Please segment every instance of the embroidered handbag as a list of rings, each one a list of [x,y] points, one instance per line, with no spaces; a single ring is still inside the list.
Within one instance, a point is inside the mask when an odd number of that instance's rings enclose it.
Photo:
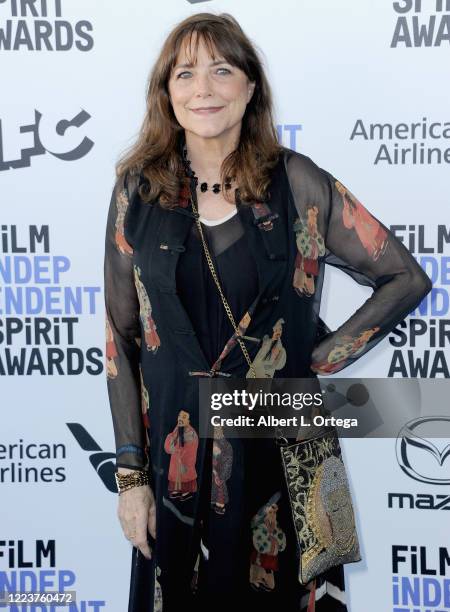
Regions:
[[[341,450],[336,430],[332,429],[313,438],[289,444],[282,436],[276,439],[280,448],[282,464],[290,500],[290,506],[296,535],[299,558],[299,567],[298,576],[300,583],[305,584],[331,567],[361,560],[359,544],[354,515],[351,495],[345,469],[341,455]]]
[[[321,573],[334,566],[361,560],[359,544],[350,492],[345,467],[342,461],[339,440],[335,429],[325,431],[314,437],[290,444],[278,427],[275,442],[279,446],[297,542],[297,551],[299,559],[298,579],[301,584],[306,585]],[[236,332],[236,337],[250,369],[251,377],[256,379],[256,373],[247,350],[240,337],[240,333],[220,285],[201,226],[194,196],[192,205],[207,262],[223,303],[226,313]],[[314,605],[315,581],[310,598],[310,605]]]

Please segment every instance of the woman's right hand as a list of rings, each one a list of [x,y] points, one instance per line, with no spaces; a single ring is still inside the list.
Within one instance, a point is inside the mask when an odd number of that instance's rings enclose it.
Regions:
[[[117,514],[125,536],[147,559],[151,559],[151,549],[147,540],[147,529],[155,540],[156,538],[156,508],[154,495],[150,485],[141,485],[127,490],[120,494],[119,498]],[[119,473],[129,473],[133,471],[125,468],[119,468]]]

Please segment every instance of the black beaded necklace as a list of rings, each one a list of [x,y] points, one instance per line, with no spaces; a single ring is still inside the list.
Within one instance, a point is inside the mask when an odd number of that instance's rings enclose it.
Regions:
[[[186,147],[183,147],[183,160],[187,174],[195,179],[196,186],[199,181],[197,176],[195,172],[191,167],[191,163],[187,156],[187,151]],[[220,193],[221,189],[221,185],[218,183],[214,183],[211,188],[211,191],[215,194]],[[205,181],[200,183],[200,191],[204,193],[208,190],[208,183]],[[231,178],[226,176],[224,185],[226,190],[231,189]]]

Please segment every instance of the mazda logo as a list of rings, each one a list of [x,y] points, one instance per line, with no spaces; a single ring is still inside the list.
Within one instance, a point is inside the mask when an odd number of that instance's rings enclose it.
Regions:
[[[396,442],[396,450],[397,460],[402,470],[412,479],[429,484],[450,485],[450,442],[450,417],[438,416],[424,416],[412,420],[405,424],[399,433]],[[426,434],[430,431],[430,426],[443,437],[428,438]]]

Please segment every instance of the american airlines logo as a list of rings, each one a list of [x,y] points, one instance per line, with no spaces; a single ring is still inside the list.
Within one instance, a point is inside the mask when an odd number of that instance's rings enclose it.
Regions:
[[[82,424],[73,423],[66,423],[68,427],[81,449],[86,453],[90,463],[98,475],[104,486],[110,491],[116,493],[117,491],[117,486],[115,483],[115,453],[103,450]]]

